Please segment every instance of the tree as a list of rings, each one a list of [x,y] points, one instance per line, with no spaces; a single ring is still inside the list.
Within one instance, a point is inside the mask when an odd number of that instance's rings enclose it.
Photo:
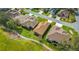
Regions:
[[[18,26],[12,19],[8,21],[6,25],[8,26],[6,27],[13,31],[15,31],[19,33],[23,32],[22,31],[22,29],[18,27]]]
[[[10,18],[7,14],[6,12],[0,11],[0,25],[2,25],[6,26],[6,23]]]
[[[25,9],[21,9],[20,12],[22,15],[28,14],[23,10]]]
[[[17,25],[14,21],[6,12],[0,11],[0,25],[3,25],[6,29],[4,30],[12,31],[16,31],[20,33],[21,33],[22,29],[20,27],[19,29]]]
[[[9,20],[9,22],[8,20],[6,24],[9,29],[16,29],[17,27],[17,26],[13,20]]]

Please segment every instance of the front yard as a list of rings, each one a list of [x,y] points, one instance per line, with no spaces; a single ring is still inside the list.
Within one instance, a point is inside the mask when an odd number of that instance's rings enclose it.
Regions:
[[[65,18],[62,18],[59,20],[71,23],[76,22],[76,19],[74,14],[70,14],[69,17],[64,19]]]

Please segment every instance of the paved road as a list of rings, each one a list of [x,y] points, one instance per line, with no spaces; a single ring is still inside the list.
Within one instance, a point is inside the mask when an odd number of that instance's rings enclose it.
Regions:
[[[18,36],[26,40],[30,40],[37,43],[41,45],[47,49],[49,50],[47,51],[52,51],[54,50],[50,48],[46,45],[36,40],[29,38],[23,36],[17,33]]]
[[[48,17],[48,16],[37,13],[30,10],[24,10],[27,12],[31,13],[40,17],[47,18],[45,19],[52,20],[54,22],[65,25],[66,26],[74,28],[79,34],[79,16],[76,16],[76,18],[77,22],[73,23],[69,23],[61,21],[62,20],[56,20],[58,19]]]

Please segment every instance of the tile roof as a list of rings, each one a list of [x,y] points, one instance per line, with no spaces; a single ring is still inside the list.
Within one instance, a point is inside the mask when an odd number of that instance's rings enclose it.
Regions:
[[[49,26],[50,24],[47,22],[40,22],[38,25],[33,31],[41,35],[43,35]]]
[[[48,34],[48,39],[52,41],[53,40],[59,42],[61,42],[63,40],[68,40],[70,37],[69,33],[68,33],[61,28],[57,26],[53,26],[55,27],[52,27]]]

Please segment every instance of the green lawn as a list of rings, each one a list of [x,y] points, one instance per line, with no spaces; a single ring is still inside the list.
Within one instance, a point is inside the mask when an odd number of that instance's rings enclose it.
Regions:
[[[39,17],[37,17],[38,22],[42,22],[49,21],[47,19]]]
[[[34,42],[27,40],[29,41],[24,40],[16,39],[17,40],[11,39],[10,38],[7,34],[7,33],[0,29],[0,51],[29,51],[27,50],[32,51],[38,51],[47,50],[45,48],[38,44]]]
[[[35,36],[33,31],[23,28],[22,29],[21,35],[25,36],[26,37],[38,40],[40,39],[36,36]]]
[[[73,28],[69,27],[63,25],[62,28],[66,31],[71,34],[70,31],[70,29],[73,33],[72,36],[74,36],[78,35],[78,31],[77,33]]]

